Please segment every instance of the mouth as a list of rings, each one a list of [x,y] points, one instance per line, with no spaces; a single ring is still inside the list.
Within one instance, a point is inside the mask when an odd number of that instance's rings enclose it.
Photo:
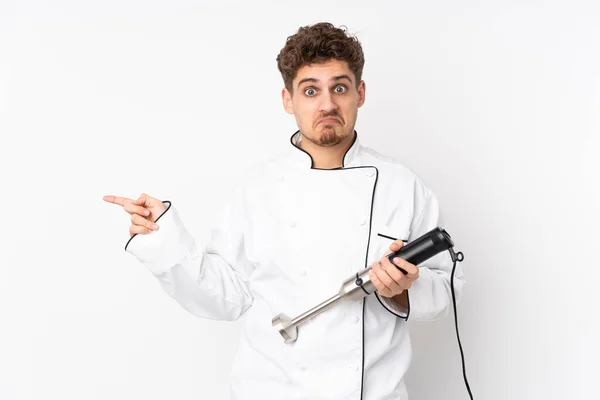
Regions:
[[[336,118],[330,117],[328,118],[326,118],[319,120],[318,124],[326,123],[329,124],[334,123],[338,123],[339,125],[340,121]]]

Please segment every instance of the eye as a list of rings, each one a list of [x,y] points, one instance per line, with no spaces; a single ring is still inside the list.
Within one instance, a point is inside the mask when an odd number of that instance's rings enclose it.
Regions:
[[[314,96],[315,93],[316,95],[316,90],[313,88],[308,88],[306,89],[305,89],[304,93],[306,94],[304,95],[310,96]]]
[[[337,85],[334,90],[337,93],[343,93],[347,90],[345,85]],[[342,90],[339,90],[340,89]]]

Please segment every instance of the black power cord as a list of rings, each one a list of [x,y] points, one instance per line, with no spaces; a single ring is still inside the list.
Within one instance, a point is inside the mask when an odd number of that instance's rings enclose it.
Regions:
[[[454,287],[454,276],[457,262],[461,262],[464,260],[464,256],[462,252],[455,253],[452,247],[448,249],[451,256],[453,262],[453,266],[451,274],[451,290],[453,305],[454,316],[456,332],[459,347],[461,356],[463,376],[465,384],[471,400],[473,400],[473,396],[466,375],[465,360],[462,345],[460,339],[458,326],[457,309],[455,292]]]

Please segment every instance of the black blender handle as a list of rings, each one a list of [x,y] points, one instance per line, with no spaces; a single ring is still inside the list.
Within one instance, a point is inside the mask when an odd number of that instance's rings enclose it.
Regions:
[[[436,255],[441,252],[455,246],[449,234],[443,229],[439,227],[436,227],[422,236],[403,246],[397,251],[392,253],[387,256],[391,263],[399,269],[404,275],[408,274],[405,270],[397,266],[393,261],[394,258],[398,257],[414,265],[417,265]]]

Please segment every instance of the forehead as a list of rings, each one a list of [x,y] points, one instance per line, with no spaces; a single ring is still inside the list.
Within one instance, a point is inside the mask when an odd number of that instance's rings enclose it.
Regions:
[[[298,69],[296,76],[293,81],[295,87],[300,80],[307,78],[312,78],[322,82],[326,82],[337,76],[343,75],[345,74],[349,76],[354,80],[354,75],[351,70],[350,70],[346,61],[338,60],[333,59],[323,63],[318,63],[306,65]]]

